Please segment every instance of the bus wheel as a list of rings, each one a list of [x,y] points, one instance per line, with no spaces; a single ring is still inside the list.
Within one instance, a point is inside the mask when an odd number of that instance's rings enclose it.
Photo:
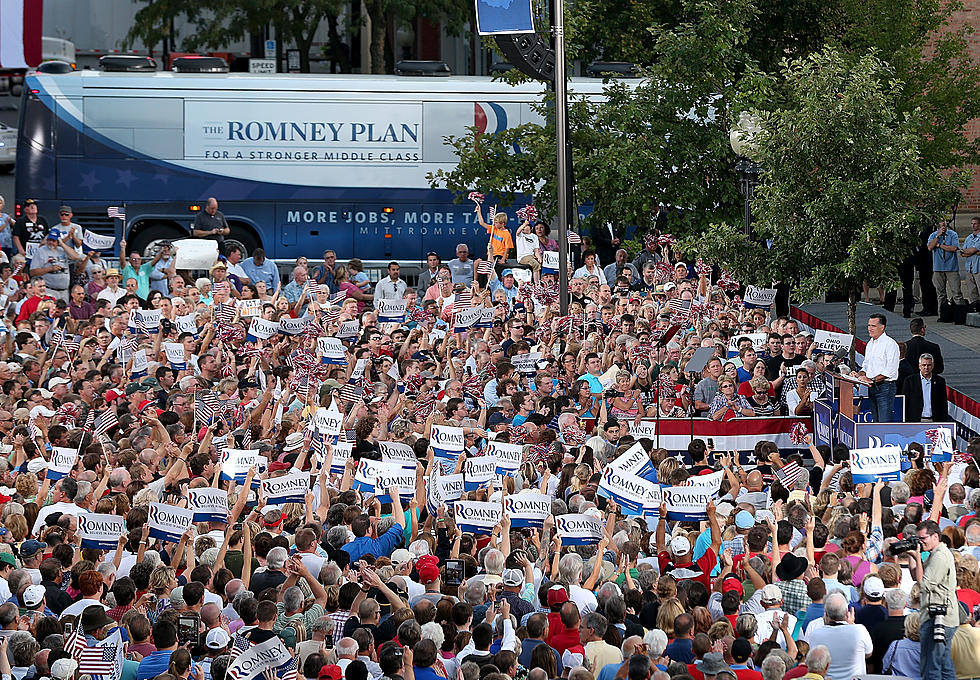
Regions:
[[[261,247],[261,242],[252,234],[248,231],[239,227],[231,226],[231,234],[224,239],[222,248],[223,254],[227,254],[229,246],[236,245],[241,248],[243,252],[243,259],[251,256],[254,250]]]
[[[186,234],[177,228],[170,225],[159,223],[151,223],[145,227],[127,244],[129,252],[137,252],[145,259],[152,259],[156,254],[160,242],[167,240],[172,241],[185,238]]]

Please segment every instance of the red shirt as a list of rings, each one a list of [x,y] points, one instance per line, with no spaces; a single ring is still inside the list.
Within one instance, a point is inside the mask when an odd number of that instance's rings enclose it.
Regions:
[[[546,641],[548,645],[555,649],[561,655],[569,648],[577,645],[581,645],[581,640],[578,628],[566,628],[559,622],[558,633],[552,633]]]
[[[658,558],[661,574],[670,574],[677,579],[692,579],[700,582],[711,592],[710,574],[717,563],[717,557],[714,551],[710,548],[695,562],[680,563],[676,564],[671,561],[670,553],[664,551],[659,553]]]
[[[764,680],[761,672],[751,669],[733,669],[738,680]]]

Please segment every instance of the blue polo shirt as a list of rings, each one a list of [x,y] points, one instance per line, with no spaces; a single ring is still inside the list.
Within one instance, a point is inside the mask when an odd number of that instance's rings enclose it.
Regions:
[[[587,373],[577,378],[580,380],[586,380],[589,384],[591,394],[601,394],[603,391],[603,387],[598,377],[591,374],[591,373]]]
[[[959,267],[956,252],[949,252],[944,250],[937,246],[932,252],[933,264],[933,270],[936,272],[951,272],[958,271]],[[957,233],[951,229],[947,229],[946,235],[938,239],[938,230],[929,235],[928,242],[937,237],[939,245],[953,246],[959,246],[959,239]]]

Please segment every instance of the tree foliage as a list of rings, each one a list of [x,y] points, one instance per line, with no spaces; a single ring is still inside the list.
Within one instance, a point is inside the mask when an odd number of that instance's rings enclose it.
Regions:
[[[863,280],[885,285],[897,283],[897,267],[906,256],[921,224],[938,220],[967,179],[963,173],[945,174],[923,154],[922,111],[902,112],[899,106],[904,84],[894,78],[894,69],[873,53],[854,61],[829,48],[811,57],[786,62],[781,73],[773,78],[772,89],[781,92],[781,105],[762,115],[757,158],[764,170],[753,204],[755,240],[746,242],[741,225],[725,224],[715,227],[698,242],[701,250],[749,283],[767,285],[778,279],[790,283],[800,300],[818,298],[833,289],[849,293],[853,305]]]

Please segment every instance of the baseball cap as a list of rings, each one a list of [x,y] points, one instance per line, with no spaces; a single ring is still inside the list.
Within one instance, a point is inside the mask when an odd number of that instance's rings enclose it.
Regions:
[[[227,632],[220,628],[216,628],[208,631],[206,638],[205,645],[208,649],[215,650],[221,650],[227,647],[231,640],[230,636]]]
[[[20,551],[22,557],[30,557],[34,555],[45,548],[45,544],[34,539],[29,539],[22,544]]]
[[[66,658],[56,660],[51,666],[50,671],[51,677],[55,680],[71,680],[74,676],[76,670],[79,664],[74,659]]]
[[[109,403],[118,398],[124,396],[124,392],[116,389],[110,389],[106,391],[104,397],[106,402]]]
[[[552,585],[547,592],[547,603],[549,607],[563,604],[569,600],[568,594],[565,588],[560,585]]]
[[[12,553],[6,552],[0,552],[0,563],[4,563],[12,567],[16,567],[16,560]]]
[[[724,581],[722,587],[722,594],[726,593],[730,591],[734,591],[738,593],[740,597],[744,595],[744,589],[742,584],[738,577],[730,574]]]
[[[414,555],[408,550],[404,548],[399,548],[393,552],[390,558],[392,565],[396,567],[407,561],[414,559]]]
[[[126,386],[125,393],[128,397],[129,396],[137,392],[142,392],[149,391],[150,387],[139,383],[135,383],[131,382]]]
[[[508,268],[503,270],[502,271],[500,275],[501,280],[504,277],[509,276],[513,276],[514,274],[512,270],[513,269]]]
[[[439,579],[439,571],[438,567],[430,563],[426,563],[418,567],[419,580],[421,584],[426,585]]]
[[[43,405],[37,405],[32,408],[29,413],[32,419],[36,418],[39,416],[50,417],[55,415],[55,411],[46,407]]]
[[[66,385],[70,384],[70,381],[64,378],[60,377],[56,377],[51,379],[48,383],[48,387],[52,388],[62,384]]]
[[[762,588],[760,596],[762,601],[770,603],[781,602],[783,599],[782,592],[779,587],[773,584],[768,584]]]
[[[59,208],[59,213],[65,213],[63,212],[73,213],[73,211],[71,207],[67,205],[61,205]]]
[[[318,674],[318,680],[342,680],[343,676],[343,671],[338,664],[327,664],[322,666]]]
[[[250,378],[246,378],[238,381],[238,390],[251,389],[259,389],[261,386],[257,380]]]
[[[47,461],[40,457],[29,460],[27,469],[30,474],[36,474],[41,471],[47,469],[48,466]]]
[[[755,518],[751,513],[745,510],[742,510],[737,513],[735,517],[735,524],[738,529],[751,529],[755,524]]]
[[[670,540],[670,551],[675,555],[687,555],[691,550],[691,545],[689,540],[683,536],[676,536]]]
[[[53,240],[57,240],[61,238],[61,231],[55,228],[50,230],[45,238]]]
[[[524,575],[522,571],[518,569],[505,569],[502,573],[502,581],[503,585],[511,587],[521,587],[524,583]]]
[[[46,591],[44,587],[39,585],[31,585],[24,591],[23,596],[24,603],[27,608],[34,608],[41,604],[45,596]]]
[[[883,597],[885,590],[883,582],[878,576],[868,576],[863,583],[863,591],[869,598],[876,599]]]
[[[664,284],[664,292],[668,292],[675,289],[677,285],[672,282],[668,282]]]
[[[744,638],[737,638],[732,642],[731,654],[736,663],[743,663],[753,654],[751,642]]]

